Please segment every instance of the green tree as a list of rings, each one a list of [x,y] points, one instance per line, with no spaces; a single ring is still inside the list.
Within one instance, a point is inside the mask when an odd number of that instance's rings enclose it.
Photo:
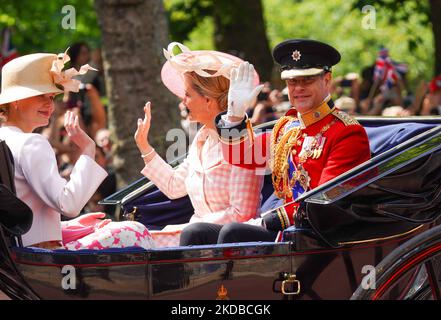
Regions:
[[[263,14],[263,8],[260,0],[224,0],[222,1],[214,1],[213,14],[215,25],[215,45],[218,50],[226,52],[232,52],[254,64],[256,69],[260,75],[262,81],[270,81],[273,67],[273,62],[268,42]]]
[[[435,55],[433,54],[434,34],[431,29],[427,13],[431,11],[427,0],[420,1],[426,3],[423,7],[426,11],[415,8],[416,0],[403,1],[404,10],[409,13],[406,19],[401,19],[390,20],[392,13],[388,9],[376,4],[376,1],[368,1],[364,4],[372,4],[376,10],[376,24],[375,29],[364,29],[362,23],[366,15],[361,10],[363,6],[356,6],[355,1],[337,0],[330,1],[314,0],[303,1],[267,0],[262,1],[266,33],[271,48],[284,40],[291,38],[310,38],[326,42],[336,47],[342,54],[342,60],[335,68],[334,73],[339,76],[351,72],[361,72],[363,68],[372,65],[375,61],[379,47],[384,45],[388,47],[394,60],[406,63],[410,66],[408,77],[411,87],[416,85],[422,79],[430,79],[434,73],[432,67],[435,63]],[[198,16],[202,9],[195,9],[191,4],[200,1],[186,0],[165,0],[166,8],[170,18],[170,31],[172,40],[182,41],[192,49],[215,49],[215,22],[212,15]],[[202,1],[209,8],[208,4],[213,0]],[[181,32],[177,33],[177,26],[182,26]],[[234,37],[235,32],[229,36]]]
[[[36,52],[61,52],[71,44],[79,40],[86,41],[94,47],[100,46],[100,31],[97,22],[96,14],[93,8],[93,0],[72,0],[68,2],[61,0],[44,1],[22,0],[18,1],[12,0],[0,0],[0,29],[7,27],[12,27],[12,40],[20,54],[26,54]],[[71,5],[75,8],[76,22],[75,29],[69,29],[63,28],[62,23],[67,14],[62,12],[63,8],[67,5]]]
[[[441,0],[430,0],[430,8],[431,6],[430,15],[430,19],[432,24],[432,28],[434,36],[435,54],[435,62],[434,67],[435,75],[441,75]]]
[[[420,25],[432,28],[434,49],[433,51],[435,59],[434,66],[434,75],[441,74],[441,0],[378,0],[374,1],[364,0],[355,0],[354,7],[357,8],[361,8],[367,5],[372,5],[378,9],[384,10],[387,14],[389,23],[393,25],[401,26],[405,28],[409,31],[409,36],[407,40],[409,52],[412,52],[419,46],[423,44],[423,40],[420,34],[413,31],[410,27],[412,26],[408,22],[415,18],[416,18]]]
[[[107,92],[109,99],[109,123],[114,143],[113,151],[114,157],[114,164],[119,184],[123,185],[138,177],[143,164],[138,150],[135,145],[133,136],[136,130],[137,119],[144,117],[143,107],[146,101],[152,101],[152,125],[149,135],[149,141],[161,155],[165,155],[166,148],[165,141],[166,134],[169,129],[179,127],[178,120],[178,102],[161,82],[161,68],[165,60],[162,50],[168,43],[168,28],[162,0],[95,0],[95,7],[97,12],[102,33],[102,48]]]
[[[406,63],[410,66],[408,75],[412,87],[422,79],[429,79],[432,75],[432,67],[434,62],[433,49],[433,35],[428,25],[421,22],[425,14],[416,12],[405,21],[398,21],[392,25],[389,20],[390,15],[388,10],[382,10],[380,6],[373,5],[376,10],[376,24],[374,29],[364,29],[363,20],[366,16],[359,7],[354,7],[354,2],[343,0],[324,1],[318,0],[298,1],[288,6],[284,0],[271,0],[264,2],[267,31],[271,46],[289,38],[310,38],[326,42],[336,47],[342,53],[342,60],[334,69],[335,75],[343,75],[350,72],[356,72],[360,73],[362,69],[373,64],[376,58],[379,48],[384,45],[388,47],[391,55],[394,60]],[[417,41],[418,45],[408,49],[411,41]],[[410,6],[407,10],[412,11],[412,4],[407,2],[403,5]],[[419,39],[415,40],[418,34]]]
[[[253,63],[264,81],[270,80],[273,67],[273,63],[266,34],[266,29],[263,14],[262,0],[204,0],[200,1],[194,0],[169,0],[165,2],[169,18],[172,39],[176,41],[187,41],[191,36],[192,31],[201,26],[206,30],[207,22],[214,22],[214,27],[209,29],[212,34],[203,33],[213,38],[213,42],[205,44],[209,45],[214,44],[214,48],[220,51],[232,53]],[[192,46],[191,49],[198,49]]]
[[[170,36],[174,41],[183,42],[189,39],[191,32],[199,26],[207,17],[211,17],[213,12],[213,0],[165,0],[164,4],[170,27]]]

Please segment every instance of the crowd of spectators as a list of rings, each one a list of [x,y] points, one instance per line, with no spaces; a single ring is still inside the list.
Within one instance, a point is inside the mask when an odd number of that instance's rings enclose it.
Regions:
[[[396,62],[389,57],[389,52],[386,48],[382,48],[379,52],[376,60],[374,64],[363,69],[360,76],[356,73],[351,73],[344,76],[335,78],[333,85],[333,95],[336,106],[348,113],[367,116],[418,116],[441,115],[441,75],[437,76],[430,80],[421,80],[414,91],[410,88],[407,78],[408,68],[406,64]]]
[[[365,68],[359,74],[355,72],[333,78],[331,91],[336,107],[352,115],[375,116],[418,116],[441,115],[441,75],[429,80],[421,80],[414,91],[410,87],[407,80],[408,68],[406,64],[397,62],[391,59],[388,49],[382,48],[378,51],[378,56],[374,64]],[[282,90],[272,89],[270,83],[266,83],[255,104],[247,113],[253,124],[258,124],[279,118],[291,107],[289,102],[286,88]]]

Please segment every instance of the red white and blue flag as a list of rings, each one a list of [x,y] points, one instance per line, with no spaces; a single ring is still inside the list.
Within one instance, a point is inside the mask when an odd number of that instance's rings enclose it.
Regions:
[[[382,48],[379,52],[378,56],[376,60],[374,72],[374,80],[378,81],[382,84],[381,89],[391,89],[400,77],[400,72],[404,74],[407,72],[407,65],[403,64],[397,64],[393,62],[389,55],[388,49]]]
[[[10,28],[4,28],[2,32],[2,41],[0,55],[0,69],[8,62],[19,56],[17,51],[11,41],[11,33]]]

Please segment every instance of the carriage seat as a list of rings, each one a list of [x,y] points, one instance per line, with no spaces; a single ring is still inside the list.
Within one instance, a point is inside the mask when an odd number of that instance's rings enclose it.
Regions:
[[[365,129],[368,136],[372,158],[416,136],[437,126],[438,125],[433,124],[411,123],[398,123],[400,124],[395,124],[379,126],[375,126],[375,124],[363,126]]]

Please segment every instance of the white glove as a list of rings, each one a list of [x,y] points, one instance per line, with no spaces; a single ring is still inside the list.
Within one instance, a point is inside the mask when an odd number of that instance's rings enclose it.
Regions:
[[[228,95],[228,105],[227,116],[243,118],[245,114],[246,109],[251,106],[255,102],[256,98],[264,86],[260,85],[253,89],[254,75],[254,66],[246,61],[240,64],[239,68],[233,68],[230,73],[230,85]]]

